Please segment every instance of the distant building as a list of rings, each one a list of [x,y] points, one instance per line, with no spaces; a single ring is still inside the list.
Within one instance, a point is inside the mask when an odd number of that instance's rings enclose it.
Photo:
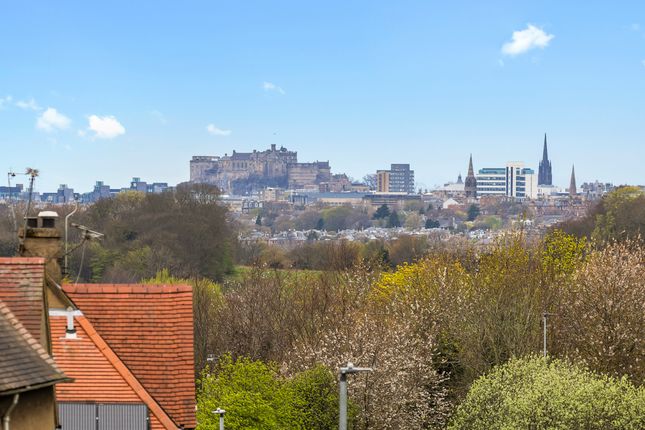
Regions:
[[[584,182],[581,186],[582,193],[586,199],[591,200],[595,200],[601,198],[605,194],[615,189],[615,186],[611,183],[602,183],[596,180],[595,182],[589,183]]]
[[[148,191],[148,184],[144,181],[140,181],[142,180],[138,177],[134,177],[131,182],[130,185],[130,190],[137,191],[145,193]]]
[[[412,201],[421,201],[421,195],[408,193],[376,193],[365,195],[362,200],[366,204],[368,204],[375,208],[385,205],[391,208],[399,210],[404,208],[406,203]]]
[[[168,183],[159,183],[155,182],[150,184],[142,180],[138,177],[133,177],[130,186],[129,190],[137,191],[145,193],[154,193],[156,194],[161,193],[169,189]]]
[[[82,196],[82,201],[85,203],[93,203],[99,200],[104,198],[108,198],[112,196],[112,191],[109,185],[105,185],[103,181],[96,181],[93,191],[88,193],[84,193]]]
[[[468,172],[464,186],[464,190],[466,197],[472,199],[477,198],[477,180],[474,174],[472,159],[472,155],[471,153],[469,160]]]
[[[415,192],[414,173],[409,164],[391,164],[390,170],[377,170],[377,191],[380,193],[407,193],[412,194]]]
[[[347,192],[353,190],[353,185],[349,178],[348,178],[346,174],[336,174],[331,177],[330,181],[324,182],[319,183],[319,192]]]
[[[269,150],[259,151],[255,150],[250,153],[241,153],[234,151],[232,155],[216,156],[193,156],[190,162],[190,181],[198,183],[209,183],[217,186],[225,192],[239,195],[243,195],[269,187],[299,189],[330,181],[331,173],[329,162],[298,163],[297,152],[288,150],[283,147],[277,149],[274,143]]]
[[[571,173],[570,184],[568,190],[570,196],[572,197],[577,195],[577,190],[575,174],[575,168],[572,164],[572,169]]]
[[[23,184],[17,184],[14,186],[0,186],[0,199],[6,200],[10,199],[17,199],[23,192]]]
[[[552,167],[551,162],[548,158],[547,141],[546,132],[544,138],[543,155],[542,159],[539,164],[538,175],[538,185],[552,185]]]
[[[505,168],[484,168],[480,169],[476,177],[476,181],[477,193],[480,197],[485,196],[505,196],[523,199],[524,198],[535,199],[538,195],[538,189],[537,178],[534,171],[529,168],[525,168],[523,162],[508,162]]]

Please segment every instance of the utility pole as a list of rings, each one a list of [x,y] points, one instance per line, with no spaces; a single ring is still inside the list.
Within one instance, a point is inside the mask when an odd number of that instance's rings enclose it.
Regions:
[[[71,216],[77,211],[78,207],[78,203],[75,199],[75,206],[73,211],[68,214],[65,218],[65,250],[64,261],[63,276],[67,276],[69,272],[68,259],[68,253],[69,255],[68,246],[68,221]]]
[[[340,368],[339,377],[340,380],[339,385],[339,430],[347,430],[347,401],[348,403],[347,394],[347,375],[362,372],[371,372],[373,368],[364,368],[356,367],[349,361],[346,366]]]

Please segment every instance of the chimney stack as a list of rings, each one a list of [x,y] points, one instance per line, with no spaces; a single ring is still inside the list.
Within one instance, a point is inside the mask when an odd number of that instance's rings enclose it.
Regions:
[[[37,217],[27,217],[26,222],[26,228],[20,227],[18,234],[21,241],[19,254],[23,257],[41,257],[46,259],[46,274],[57,283],[60,283],[62,277],[61,270],[58,260],[61,255],[61,235],[56,226],[58,218],[58,214],[53,211],[41,211]]]

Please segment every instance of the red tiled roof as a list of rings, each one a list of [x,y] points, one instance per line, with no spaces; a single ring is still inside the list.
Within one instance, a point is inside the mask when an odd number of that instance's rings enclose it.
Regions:
[[[27,391],[61,382],[71,381],[58,367],[54,361],[15,316],[7,306],[0,300],[0,394],[5,395]]]
[[[78,284],[63,286],[63,290],[83,313],[96,330],[137,379],[177,424],[189,428],[195,428],[195,397],[192,288],[186,285]]]
[[[42,343],[46,338],[41,335],[41,326],[43,319],[44,300],[43,295],[45,279],[45,258],[37,258],[11,257],[13,258],[0,258],[0,298],[10,309],[34,338]]]
[[[69,339],[65,337],[67,316],[50,316],[53,352],[55,359],[67,374],[74,377],[75,383],[58,385],[56,389],[57,400],[61,402],[77,402],[142,403],[146,404],[151,414],[151,430],[174,430],[178,428],[173,421],[96,331],[90,322],[83,316],[74,316],[77,339]]]

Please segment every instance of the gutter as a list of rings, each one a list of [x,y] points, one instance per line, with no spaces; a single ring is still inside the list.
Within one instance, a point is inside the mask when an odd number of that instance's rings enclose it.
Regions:
[[[20,394],[16,393],[13,397],[13,401],[12,402],[4,414],[2,418],[3,428],[3,430],[10,430],[10,416],[13,410],[16,406],[18,403]]]

